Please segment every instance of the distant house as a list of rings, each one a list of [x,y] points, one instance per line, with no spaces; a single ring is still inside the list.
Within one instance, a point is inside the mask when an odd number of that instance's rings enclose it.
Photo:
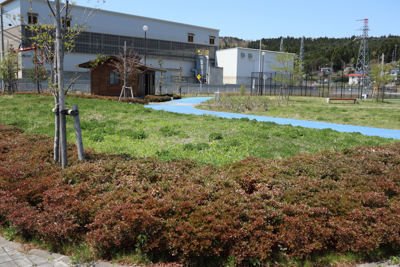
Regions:
[[[325,68],[321,68],[321,72],[324,72],[326,74],[330,74],[332,72],[332,68],[328,67],[323,67]]]
[[[359,73],[355,74],[349,74],[349,85],[362,85],[363,83],[363,75],[364,77],[364,83],[367,84],[369,83],[369,76],[368,78],[367,74],[362,74]]]
[[[394,81],[395,79],[396,81],[399,74],[399,68],[397,67],[395,68],[394,68],[390,71],[390,75],[394,77]]]
[[[115,71],[115,70],[111,64],[112,59],[118,61],[118,57],[110,56],[103,64],[98,66],[91,71],[91,95],[115,96],[119,96],[121,92],[123,84],[123,81],[119,79],[119,75]],[[152,66],[139,63],[139,73],[132,79],[128,80],[128,86],[132,86],[133,96],[139,98],[143,98],[147,95],[155,95],[155,72],[164,72],[166,71]],[[86,62],[79,65],[79,67],[84,68],[91,68],[91,62]]]

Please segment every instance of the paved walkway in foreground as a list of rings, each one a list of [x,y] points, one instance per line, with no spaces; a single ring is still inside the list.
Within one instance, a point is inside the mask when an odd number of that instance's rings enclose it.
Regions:
[[[71,259],[67,256],[55,253],[48,252],[43,250],[36,249],[24,250],[22,245],[18,243],[9,241],[0,236],[0,267],[67,267],[71,266],[78,267],[85,267],[88,265],[95,267],[122,267],[122,265],[106,263],[104,262],[94,262],[86,264],[71,264]],[[133,265],[133,267],[140,267],[137,265]]]
[[[70,264],[70,258],[66,256],[37,249],[32,249],[28,251],[23,250],[22,245],[18,243],[9,241],[0,236],[0,267],[67,267],[71,266],[76,267],[86,267],[87,265],[74,265]],[[374,263],[368,263],[357,265],[357,267],[377,267],[381,266],[400,267],[400,265],[390,265],[388,261],[382,261]],[[93,262],[88,265],[94,267],[123,267],[122,265],[106,263],[104,262]],[[129,265],[135,267],[139,267],[139,265]]]
[[[394,130],[377,128],[360,126],[346,125],[331,123],[320,122],[300,120],[268,117],[262,116],[250,115],[231,113],[211,111],[201,110],[194,108],[194,106],[213,97],[195,97],[193,98],[188,98],[175,100],[165,103],[151,103],[145,107],[154,109],[187,114],[204,115],[210,115],[227,118],[242,118],[246,117],[250,119],[255,119],[258,121],[268,121],[280,124],[289,124],[293,126],[299,126],[308,128],[321,129],[329,128],[341,132],[359,132],[364,135],[388,138],[400,139],[400,130]]]

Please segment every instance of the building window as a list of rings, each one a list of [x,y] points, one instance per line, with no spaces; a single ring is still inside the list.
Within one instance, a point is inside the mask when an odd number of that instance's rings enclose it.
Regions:
[[[209,40],[209,44],[212,45],[216,44],[215,43],[215,37],[214,36],[210,36]]]
[[[38,14],[36,13],[28,13],[28,24],[37,24],[38,22]]]
[[[66,27],[69,28],[70,28],[71,24],[71,18],[68,18],[66,21]],[[65,22],[65,17],[63,17],[62,20],[62,25],[64,28]]]
[[[188,36],[188,42],[194,42],[194,34],[189,33]]]
[[[119,74],[115,72],[110,72],[109,75],[109,84],[112,85],[119,85]]]

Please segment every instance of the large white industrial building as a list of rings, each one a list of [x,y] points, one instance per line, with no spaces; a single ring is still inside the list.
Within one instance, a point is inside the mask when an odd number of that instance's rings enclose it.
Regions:
[[[219,67],[223,68],[223,84],[241,84],[248,85],[252,84],[251,78],[253,73],[267,73],[276,72],[270,67],[277,64],[275,60],[277,51],[262,50],[237,47],[233,48],[220,50],[216,51],[216,60]]]
[[[158,67],[157,60],[160,56],[164,63],[162,67],[167,69],[167,81],[174,82],[180,63],[183,68],[183,72],[186,82],[197,82],[196,77],[200,74],[204,83],[222,84],[222,69],[215,67],[215,58],[219,43],[219,30],[127,14],[123,14],[104,10],[97,11],[89,15],[90,8],[79,6],[74,6],[72,23],[85,24],[88,28],[76,40],[74,50],[65,57],[66,82],[78,72],[83,72],[87,69],[75,68],[79,64],[94,59],[99,53],[105,55],[114,55],[120,53],[125,41],[128,47],[132,47],[139,55],[144,56],[145,40],[145,33],[142,26],[147,25],[148,29],[146,33],[147,47],[146,52],[147,64]],[[46,0],[32,0],[31,4],[29,0],[7,0],[0,3],[4,9],[4,40],[5,46],[13,44],[14,48],[24,48],[30,45],[26,41],[31,35],[22,22],[12,19],[21,16],[27,23],[48,23],[50,11]],[[25,70],[34,67],[30,60],[33,55],[33,51],[21,53],[21,63]],[[90,75],[83,77],[83,82],[89,83]],[[23,79],[25,73],[21,73]]]
[[[237,48],[218,50],[219,42],[219,30],[174,22],[102,10],[95,10],[81,6],[74,6],[71,24],[83,24],[88,28],[75,41],[75,46],[72,52],[65,56],[64,67],[67,86],[72,78],[88,70],[75,67],[80,64],[96,58],[99,53],[106,56],[120,54],[125,43],[140,56],[144,56],[146,50],[146,64],[158,67],[157,60],[160,56],[164,63],[162,67],[166,69],[164,81],[172,83],[176,81],[180,63],[183,69],[183,76],[186,83],[199,83],[197,77],[201,76],[201,82],[212,85],[232,84],[237,85],[254,85],[254,80],[250,77],[257,72],[274,72],[270,67],[275,62],[276,52],[263,50],[264,54],[260,59],[261,52],[257,49]],[[49,17],[51,13],[46,0],[5,0],[0,3],[3,7],[4,44],[5,48],[12,44],[14,48],[25,48],[31,46],[29,39],[33,34],[24,26],[34,23],[53,23]],[[33,51],[20,52],[20,63],[23,69],[18,75],[23,80],[26,76],[25,70],[35,66],[31,61]],[[90,74],[86,74],[78,81],[75,89],[90,93]],[[146,36],[143,28],[145,24],[147,27]],[[23,20],[18,20],[19,16]]]

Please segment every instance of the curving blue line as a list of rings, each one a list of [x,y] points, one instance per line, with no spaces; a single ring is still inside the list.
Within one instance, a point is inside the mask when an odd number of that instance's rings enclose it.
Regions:
[[[298,126],[317,129],[325,129],[329,128],[341,132],[350,132],[348,133],[358,132],[364,135],[381,137],[386,138],[400,139],[400,130],[396,130],[377,128],[360,126],[346,125],[331,123],[310,121],[280,118],[267,117],[263,116],[250,115],[231,113],[201,110],[192,107],[196,104],[203,102],[212,98],[213,97],[197,97],[193,98],[187,98],[168,102],[168,104],[151,104],[144,107],[156,110],[161,110],[178,113],[200,115],[209,115],[227,118],[236,118],[240,119],[245,117],[251,120],[274,122],[278,124],[287,125]]]

